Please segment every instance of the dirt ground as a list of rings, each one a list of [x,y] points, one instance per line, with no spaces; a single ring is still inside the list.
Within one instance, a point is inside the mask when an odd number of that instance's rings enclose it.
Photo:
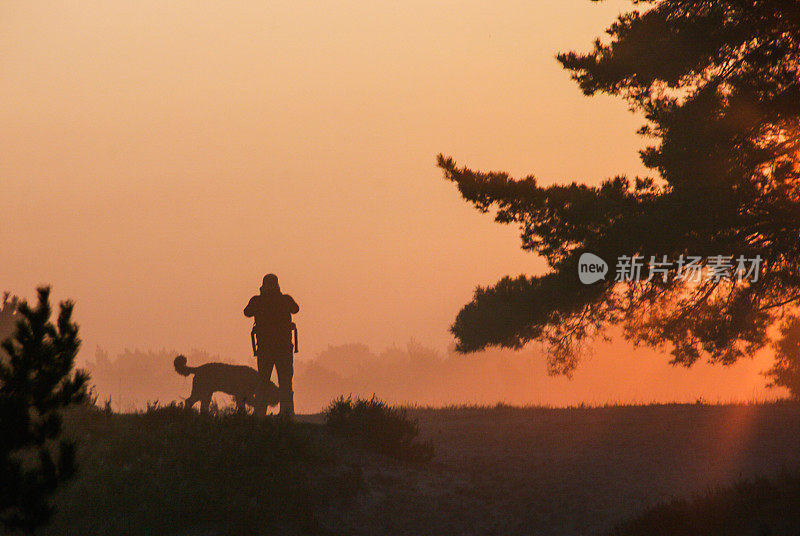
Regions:
[[[352,511],[330,513],[333,526],[349,534],[514,534],[554,536],[596,534],[658,502],[674,497],[684,497],[744,478],[800,470],[800,404],[779,403],[762,405],[675,405],[561,409],[525,408],[473,408],[413,410],[412,414],[419,419],[423,437],[433,441],[437,456],[430,467],[415,467],[374,458],[360,460],[369,489]]]

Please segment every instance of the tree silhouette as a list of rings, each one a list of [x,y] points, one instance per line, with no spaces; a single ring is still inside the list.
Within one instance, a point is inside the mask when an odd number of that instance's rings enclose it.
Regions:
[[[791,317],[781,325],[780,338],[773,343],[775,354],[775,362],[771,368],[765,372],[765,376],[771,379],[769,387],[784,387],[788,389],[792,398],[800,400],[800,317]]]
[[[1,343],[10,358],[0,361],[0,491],[0,522],[7,530],[20,529],[30,532],[47,521],[52,509],[47,500],[61,482],[72,476],[75,470],[75,448],[73,443],[59,438],[61,434],[61,418],[59,410],[67,405],[86,401],[88,375],[82,371],[72,372],[76,355],[79,348],[78,327],[72,320],[73,303],[67,301],[60,304],[60,312],[55,326],[50,321],[49,287],[40,287],[38,291],[38,305],[32,309],[25,300],[18,304],[16,330],[11,337]]]
[[[538,277],[505,277],[493,287],[477,289],[473,299],[458,315],[452,328],[460,351],[471,352],[492,345],[519,348],[532,339],[549,343],[551,373],[569,373],[576,365],[581,346],[611,325],[622,324],[626,338],[655,347],[669,345],[674,363],[689,366],[702,356],[727,365],[767,344],[766,327],[800,299],[800,166],[800,4],[781,0],[656,0],[646,9],[621,15],[607,30],[607,44],[598,39],[590,53],[567,52],[557,56],[587,96],[602,92],[626,99],[632,109],[643,113],[648,122],[638,131],[655,142],[640,152],[643,163],[655,172],[653,177],[615,177],[594,188],[577,183],[540,187],[533,175],[516,181],[503,172],[477,172],[457,165],[453,159],[439,154],[438,163],[447,179],[456,183],[462,196],[482,211],[496,210],[496,222],[520,225],[523,248],[546,258],[552,271]],[[709,256],[762,257],[759,281],[702,280],[698,283],[675,279],[677,266],[647,282],[615,283],[612,270],[618,257],[638,255],[647,260],[699,255],[707,270]],[[578,257],[589,250],[611,263],[612,276],[592,285],[582,285],[577,278]]]

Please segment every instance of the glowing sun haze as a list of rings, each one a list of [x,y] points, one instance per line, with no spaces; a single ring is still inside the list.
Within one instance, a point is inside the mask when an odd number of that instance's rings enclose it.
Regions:
[[[405,2],[117,1],[5,1],[0,8],[0,207],[2,211],[0,287],[31,298],[36,284],[51,283],[57,298],[73,297],[88,355],[98,344],[114,352],[126,347],[202,349],[235,359],[248,356],[250,322],[241,311],[267,271],[278,273],[282,287],[299,301],[302,359],[330,345],[359,340],[377,349],[412,338],[441,350],[451,343],[448,327],[477,284],[490,284],[506,274],[541,272],[543,260],[519,250],[518,229],[499,226],[467,205],[434,165],[439,151],[477,169],[505,169],[519,176],[534,172],[543,182],[584,181],[594,183],[619,173],[644,173],[636,152],[643,142],[634,134],[642,119],[629,114],[623,102],[605,97],[585,98],[553,58],[559,50],[586,49],[618,13],[630,9],[630,2],[591,3],[587,0]],[[748,397],[763,380],[754,372],[765,367],[749,363],[733,371],[702,369],[712,393],[736,374],[736,392]],[[615,396],[612,380],[587,392],[586,397]],[[628,345],[617,343],[617,352],[633,355]],[[651,366],[666,368],[666,356]]]

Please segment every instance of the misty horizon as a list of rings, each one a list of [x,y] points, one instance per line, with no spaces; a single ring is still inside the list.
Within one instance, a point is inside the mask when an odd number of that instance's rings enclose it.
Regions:
[[[442,351],[428,347],[412,339],[406,345],[394,345],[378,350],[361,343],[331,345],[314,356],[295,359],[296,408],[303,413],[319,413],[337,396],[378,397],[394,404],[418,406],[503,405],[564,407],[586,405],[670,403],[748,403],[774,400],[786,394],[785,389],[768,389],[766,379],[761,374],[772,362],[771,353],[763,352],[756,358],[725,367],[700,363],[688,369],[670,365],[658,351],[638,349],[631,355],[618,355],[613,344],[601,342],[571,378],[547,375],[543,351],[529,349],[524,351],[494,350],[469,355],[459,354],[452,348]],[[131,349],[112,354],[98,347],[93,358],[81,357],[79,364],[91,373],[99,403],[111,398],[112,408],[123,411],[141,410],[149,403],[185,399],[191,381],[175,374],[171,362],[178,353],[186,354],[192,366],[212,361],[256,367],[254,356],[237,359],[196,349],[182,350],[153,350]],[[230,397],[218,395],[214,398],[220,405],[230,405]]]

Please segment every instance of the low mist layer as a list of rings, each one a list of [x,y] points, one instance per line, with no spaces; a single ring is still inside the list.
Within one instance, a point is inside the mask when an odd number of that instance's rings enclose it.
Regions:
[[[544,356],[535,349],[516,352],[501,350],[465,355],[451,351],[441,352],[413,341],[402,347],[396,346],[377,351],[361,343],[331,346],[311,358],[295,359],[295,396],[297,410],[304,413],[319,412],[336,396],[351,394],[364,397],[375,395],[392,403],[440,406],[463,404],[493,404],[566,406],[584,404],[597,405],[622,403],[747,401],[768,399],[784,394],[779,390],[767,390],[761,372],[770,366],[770,356],[765,354],[729,367],[700,364],[688,369],[669,365],[663,355],[645,350],[618,351],[619,345],[598,345],[571,379],[546,375]],[[98,347],[94,359],[83,365],[91,372],[97,395],[102,402],[110,398],[114,409],[127,410],[144,407],[148,402],[180,400],[188,396],[192,380],[175,374],[172,363],[177,353],[185,353],[191,366],[213,361],[255,366],[255,359],[236,360],[202,351],[180,352],[176,350],[127,350],[113,357]],[[218,394],[217,403],[228,404],[230,399]]]

